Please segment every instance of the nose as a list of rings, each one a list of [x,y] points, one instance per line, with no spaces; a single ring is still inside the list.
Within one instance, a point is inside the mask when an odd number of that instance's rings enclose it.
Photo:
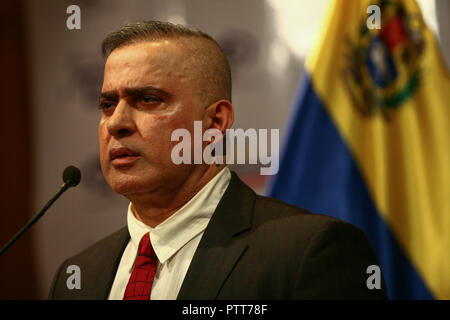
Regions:
[[[113,113],[109,118],[107,122],[107,129],[110,135],[114,136],[116,138],[121,138],[132,135],[136,130],[136,126],[133,115],[133,110],[126,102],[122,100],[117,105]]]

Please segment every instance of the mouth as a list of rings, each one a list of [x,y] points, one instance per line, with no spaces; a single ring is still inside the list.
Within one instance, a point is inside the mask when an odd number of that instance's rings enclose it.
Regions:
[[[110,160],[113,166],[117,167],[128,166],[132,164],[134,162],[140,157],[139,153],[136,152],[130,149],[123,147],[119,148],[114,148],[110,150]]]

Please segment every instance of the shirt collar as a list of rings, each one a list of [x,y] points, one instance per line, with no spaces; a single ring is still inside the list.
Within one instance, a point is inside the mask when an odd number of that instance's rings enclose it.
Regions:
[[[153,228],[136,219],[131,209],[131,201],[128,207],[127,222],[132,244],[137,252],[140,240],[145,233],[150,232],[150,240],[160,263],[163,263],[172,256],[188,242],[200,233],[204,231],[208,223],[227,187],[231,178],[231,174],[229,168],[225,167],[211,180],[190,200],[181,208],[159,225]]]

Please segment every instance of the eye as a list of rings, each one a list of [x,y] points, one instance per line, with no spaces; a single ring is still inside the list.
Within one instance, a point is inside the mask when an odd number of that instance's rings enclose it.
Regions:
[[[100,102],[99,107],[101,110],[106,111],[107,111],[113,107],[114,107],[115,104],[113,102],[105,101],[104,102]]]
[[[155,102],[159,102],[160,100],[159,98],[153,95],[144,95],[140,96],[140,101],[146,104],[152,103]]]

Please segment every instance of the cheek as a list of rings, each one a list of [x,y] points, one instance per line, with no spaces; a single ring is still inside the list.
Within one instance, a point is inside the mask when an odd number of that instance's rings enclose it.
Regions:
[[[181,142],[179,140],[172,141],[171,138],[173,132],[177,129],[182,128],[187,128],[193,135],[193,119],[186,119],[186,117],[182,117],[179,115],[173,114],[171,115],[167,115],[154,117],[149,121],[141,122],[140,126],[141,128],[140,133],[143,139],[145,151],[149,160],[154,165],[158,164],[158,166],[167,168],[176,166],[172,161],[172,151],[175,146]]]
[[[172,132],[179,128],[188,128],[189,131],[193,125],[193,120],[186,120],[186,118],[181,116],[175,112],[174,113],[163,115],[153,116],[147,119],[143,119],[138,125],[138,126],[143,137],[149,142],[153,144],[164,145],[171,144],[171,138]]]
[[[104,126],[103,126],[100,124],[98,128],[98,135],[100,151],[101,153],[104,148],[105,148],[106,144],[106,136],[104,130]]]
[[[164,162],[168,159],[170,159],[170,154],[172,149],[172,145],[177,142],[171,141],[171,135],[174,129],[174,124],[169,120],[162,119],[159,121],[155,121],[142,127],[146,129],[142,129],[140,133],[144,142],[143,148],[145,148],[147,155],[155,160],[158,158]]]
[[[103,171],[106,169],[106,165],[109,155],[107,152],[107,144],[108,140],[105,128],[101,123],[98,128],[99,149],[100,159],[101,166]]]

